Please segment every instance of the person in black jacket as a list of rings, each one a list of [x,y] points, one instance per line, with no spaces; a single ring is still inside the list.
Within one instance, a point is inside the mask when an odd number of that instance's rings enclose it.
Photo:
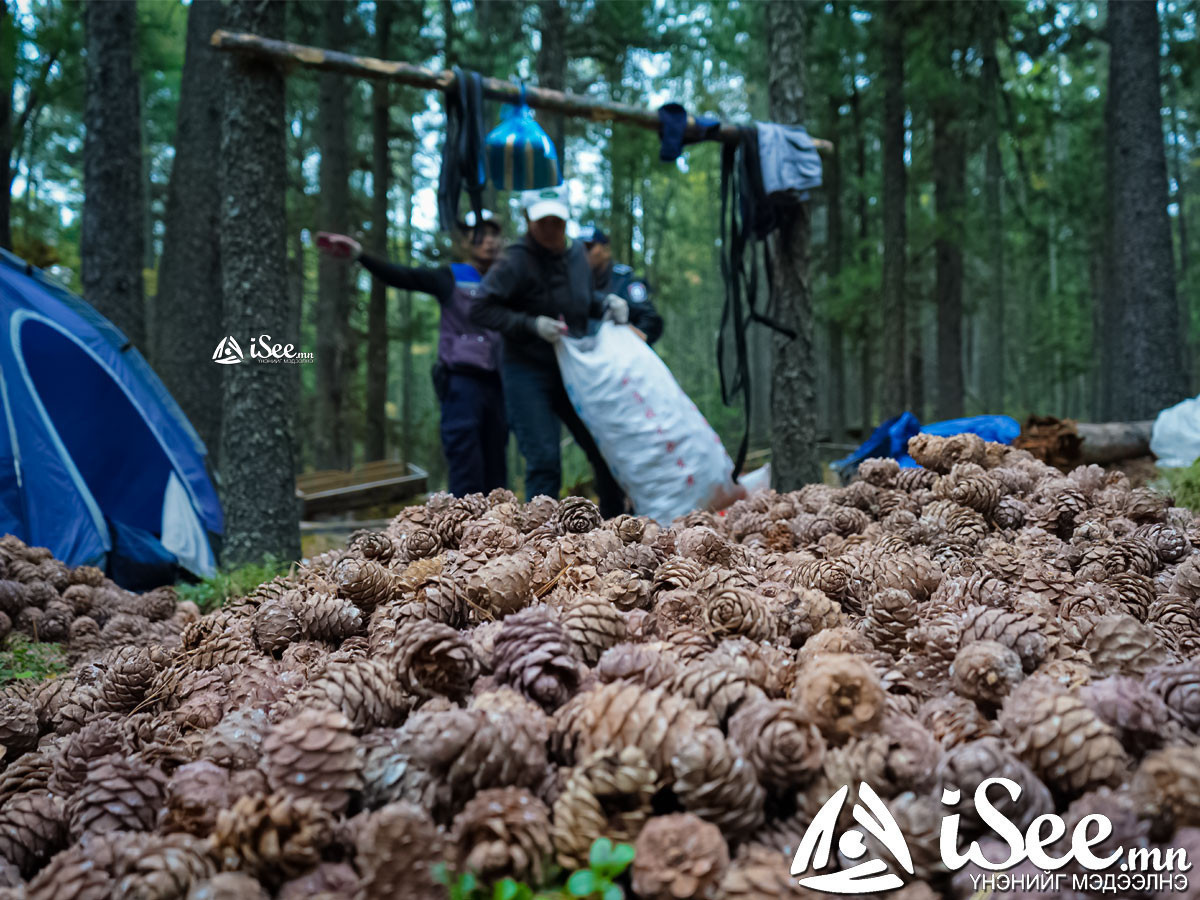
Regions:
[[[652,345],[661,337],[664,327],[663,321],[650,299],[651,292],[644,279],[639,278],[630,266],[613,262],[609,236],[596,225],[587,225],[580,230],[579,239],[585,246],[597,290],[605,294],[611,293],[627,301],[629,312],[629,323],[642,334],[647,344]]]
[[[502,379],[509,420],[526,463],[526,497],[544,494],[557,498],[561,487],[561,456],[559,446],[561,425],[565,425],[592,464],[601,514],[607,518],[622,513],[625,499],[591,436],[570,403],[557,364],[553,344],[566,334],[584,336],[589,318],[608,317],[619,323],[628,322],[628,304],[621,298],[595,291],[592,274],[582,243],[568,239],[566,230],[569,208],[565,184],[557,188],[523,192],[522,201],[529,228],[523,239],[513,243],[485,278],[471,315],[479,327],[497,330],[503,337]]]
[[[473,211],[459,227],[458,253],[469,261],[440,267],[407,267],[365,254],[357,241],[345,235],[321,235],[317,244],[327,253],[356,259],[372,275],[392,287],[426,293],[436,298],[441,308],[437,362],[432,375],[441,409],[441,439],[448,470],[448,491],[457,497],[507,486],[506,451],[508,430],[500,378],[500,335],[476,325],[469,315],[483,278],[500,255],[502,230],[486,210],[477,225]]]

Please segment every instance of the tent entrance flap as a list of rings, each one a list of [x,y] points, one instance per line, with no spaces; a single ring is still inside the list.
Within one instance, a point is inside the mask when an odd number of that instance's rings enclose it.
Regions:
[[[189,496],[159,440],[141,412],[105,366],[71,336],[43,319],[30,317],[20,323],[17,348],[28,377],[30,390],[37,395],[47,420],[83,481],[82,490],[90,494],[108,526],[118,525],[163,543],[166,550],[184,553],[179,562],[200,575],[212,572],[212,552]]]

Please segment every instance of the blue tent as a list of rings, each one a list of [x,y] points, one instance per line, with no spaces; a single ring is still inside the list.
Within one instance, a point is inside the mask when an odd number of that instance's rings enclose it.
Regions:
[[[199,575],[212,574],[223,521],[218,498],[206,467],[206,448],[172,397],[125,335],[88,304],[12,254],[0,251],[0,402],[5,420],[0,425],[0,533],[12,533],[31,545],[45,546],[68,565],[97,564],[121,584],[134,588],[171,578],[177,566]]]

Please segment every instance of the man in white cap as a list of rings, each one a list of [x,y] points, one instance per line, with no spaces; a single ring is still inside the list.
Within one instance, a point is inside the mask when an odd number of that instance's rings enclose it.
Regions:
[[[561,460],[559,447],[561,425],[565,425],[592,464],[601,514],[608,518],[622,513],[625,499],[592,438],[568,400],[552,346],[566,334],[586,335],[588,319],[610,318],[619,323],[628,322],[628,304],[622,298],[597,292],[583,243],[568,239],[565,227],[570,216],[566,183],[557,187],[523,192],[521,201],[528,224],[526,236],[510,245],[486,276],[472,309],[472,319],[481,327],[497,331],[502,335],[502,381],[509,422],[526,463],[526,497],[544,494],[557,498],[561,487]]]

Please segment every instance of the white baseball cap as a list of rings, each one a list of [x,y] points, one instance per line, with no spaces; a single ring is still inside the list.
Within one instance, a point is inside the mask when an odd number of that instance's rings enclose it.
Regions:
[[[565,182],[558,186],[526,191],[521,193],[521,204],[531,221],[536,221],[550,216],[554,216],[567,221],[570,217],[570,211],[567,186]]]

